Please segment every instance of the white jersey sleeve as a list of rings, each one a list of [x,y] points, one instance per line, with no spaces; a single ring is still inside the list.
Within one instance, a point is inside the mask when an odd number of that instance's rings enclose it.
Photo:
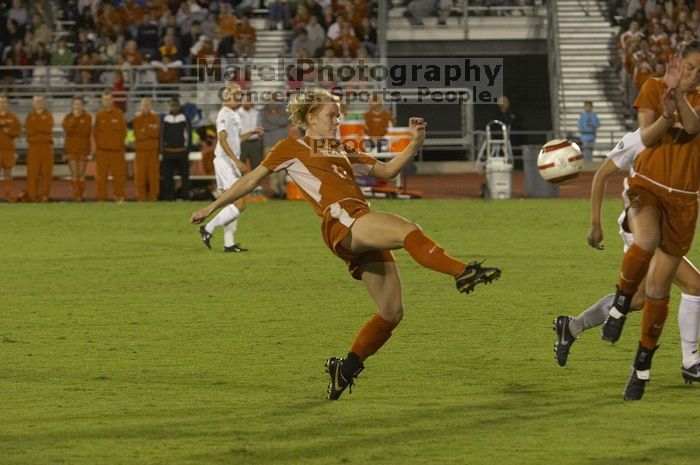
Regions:
[[[636,131],[627,133],[607,155],[607,156],[615,165],[619,169],[629,170],[633,165],[635,159],[645,148],[641,139],[641,130],[637,129]]]

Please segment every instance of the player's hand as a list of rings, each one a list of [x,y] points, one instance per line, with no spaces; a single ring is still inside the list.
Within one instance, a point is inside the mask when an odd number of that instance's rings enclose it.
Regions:
[[[241,160],[237,160],[236,159],[235,164],[239,171],[243,174],[248,172],[249,170],[249,168],[247,164],[240,161]]]
[[[666,70],[663,80],[668,89],[676,89],[679,85],[681,81],[683,74],[683,67],[681,61],[678,57],[674,55],[670,59],[668,64]]]
[[[601,226],[597,225],[591,225],[587,238],[588,243],[590,246],[599,250],[604,250],[604,245],[602,244],[603,238],[603,231]]]
[[[412,137],[413,141],[419,145],[422,145],[425,140],[426,134],[425,132],[427,123],[420,117],[411,117],[409,120],[409,131]]]
[[[254,131],[260,136],[264,134],[265,132],[264,128],[260,127],[256,127]]]
[[[193,224],[200,224],[211,214],[211,210],[207,207],[196,211],[192,213],[190,221]]]
[[[677,110],[677,102],[675,96],[676,90],[671,89],[667,89],[662,96],[662,103],[663,113],[668,116],[673,116]]]

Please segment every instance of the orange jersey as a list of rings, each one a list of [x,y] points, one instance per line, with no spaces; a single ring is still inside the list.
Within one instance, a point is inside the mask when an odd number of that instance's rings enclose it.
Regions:
[[[682,129],[677,114],[674,117],[674,125],[665,132],[660,141],[655,145],[648,147],[637,157],[634,168],[636,172],[665,186],[675,189],[690,192],[696,192],[700,186],[700,135],[690,135]],[[657,117],[662,114],[663,110],[661,100],[666,87],[662,78],[648,78],[644,84],[634,105],[635,109],[646,109],[654,111]],[[696,90],[687,94],[687,99],[691,107],[696,108],[700,105],[700,94]]]
[[[326,209],[344,199],[354,199],[367,202],[355,179],[355,175],[368,175],[377,160],[361,152],[347,152],[343,150],[324,150],[322,146],[317,148],[316,140],[306,137],[298,139],[287,138],[280,141],[272,148],[261,164],[268,169],[275,172],[285,169],[289,175],[298,185],[307,201],[311,204],[317,214],[321,217]]]
[[[64,144],[64,153],[72,155],[83,156],[90,153],[90,140],[92,132],[92,118],[90,114],[84,112],[79,116],[75,116],[72,112],[65,115],[62,125],[66,136]]]
[[[53,125],[54,123],[52,114],[45,110],[39,113],[34,110],[27,115],[26,122],[27,141],[29,145],[53,145]]]
[[[255,27],[242,25],[237,28],[236,38],[239,39],[248,40],[252,42],[256,42],[256,31]]]
[[[140,114],[134,118],[132,123],[135,137],[135,150],[138,152],[158,152],[159,148],[160,130],[160,119],[155,113],[151,112],[146,114]]]
[[[4,114],[0,114],[0,152],[14,152],[15,148],[15,144],[14,142],[15,138],[19,136],[21,132],[21,127],[20,122],[16,115],[10,112],[5,112]]]
[[[98,111],[95,116],[95,120],[93,132],[97,150],[114,151],[124,151],[124,140],[127,132],[127,128],[123,112],[119,109],[115,107],[108,110],[103,109]]]
[[[387,111],[381,111],[379,112],[369,111],[364,114],[365,125],[367,129],[367,135],[373,137],[380,137],[386,135],[390,123],[395,126],[396,123],[392,114]]]

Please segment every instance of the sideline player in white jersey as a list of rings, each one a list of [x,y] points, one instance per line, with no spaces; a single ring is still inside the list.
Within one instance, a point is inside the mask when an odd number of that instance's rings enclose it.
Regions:
[[[700,273],[687,257],[684,257],[675,275],[674,282],[682,291],[678,315],[678,320],[683,356],[680,373],[686,382],[700,381],[700,358],[697,344],[700,327]],[[591,226],[588,235],[588,245],[600,250],[604,249],[601,219],[602,202],[608,178],[619,169],[631,170],[637,156],[644,150],[639,130],[626,134],[619,142],[613,150],[608,153],[605,161],[597,171],[593,180],[591,193],[592,207]],[[615,294],[609,294],[602,298],[578,316],[558,316],[554,321],[554,329],[557,335],[557,340],[554,347],[558,364],[562,367],[566,364],[571,346],[583,331],[602,325],[606,319],[614,298]],[[623,223],[625,216],[624,212],[618,217],[619,231],[624,243],[624,252],[634,243],[634,235],[624,230]],[[631,303],[631,310],[641,310],[644,304],[644,285],[641,284]]]
[[[224,102],[222,107],[217,116],[216,127],[218,140],[216,145],[214,163],[217,187],[221,191],[227,190],[241,177],[242,173],[248,171],[247,166],[239,159],[241,142],[256,134],[262,134],[262,128],[257,128],[241,135],[241,121],[236,109],[241,105],[242,95],[240,87],[234,83],[229,83],[222,94]],[[224,230],[224,252],[231,252],[238,253],[248,251],[235,242],[234,235],[237,228],[237,219],[246,207],[246,199],[242,198],[222,209],[207,225],[199,227],[199,231],[203,244],[211,250],[211,240],[214,230],[221,226]]]

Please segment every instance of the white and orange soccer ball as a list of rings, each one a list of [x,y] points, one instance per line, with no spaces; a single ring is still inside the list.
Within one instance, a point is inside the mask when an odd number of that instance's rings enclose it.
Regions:
[[[548,142],[543,146],[538,156],[538,168],[539,172],[544,179],[551,183],[560,183],[572,180],[578,177],[583,167],[583,155],[578,145],[571,141],[563,139],[556,139]]]

